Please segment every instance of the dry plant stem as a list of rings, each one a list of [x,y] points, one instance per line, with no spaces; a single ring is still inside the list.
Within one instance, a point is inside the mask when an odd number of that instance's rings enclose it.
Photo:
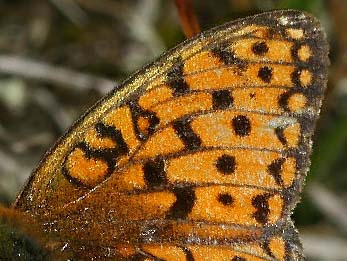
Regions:
[[[49,90],[41,88],[36,88],[34,91],[34,95],[32,95],[33,100],[43,108],[50,116],[54,121],[57,126],[58,126],[61,133],[66,131],[72,123],[73,119],[56,98]]]
[[[317,234],[302,234],[300,237],[302,240],[304,247],[305,256],[311,260],[324,260],[335,261],[339,260],[341,261],[346,260],[347,254],[347,247],[346,249],[347,242],[340,238],[333,236],[329,236]]]
[[[125,13],[120,15],[128,28],[130,33],[134,38],[135,40],[146,44],[151,50],[152,54],[158,54],[165,50],[165,47],[157,32],[154,30],[155,26],[155,19],[158,15],[159,3],[161,2],[157,0],[143,0],[138,3],[135,7],[137,9]]]
[[[124,13],[132,11],[127,9],[127,5],[121,2],[119,2],[112,0],[97,0],[99,1],[91,0],[75,0],[79,5],[86,9],[106,15],[114,17],[117,17],[117,14]]]
[[[165,50],[165,46],[161,38],[156,30],[155,22],[159,14],[160,6],[161,1],[155,0],[143,0],[132,6],[130,10],[127,5],[110,0],[101,0],[97,1],[89,0],[76,0],[81,7],[96,12],[118,19],[122,25],[126,26],[129,31],[129,35],[132,37],[134,44],[129,43],[126,48],[122,64],[127,70],[132,71],[138,68]],[[139,48],[139,43],[145,48]]]
[[[5,173],[10,173],[8,172],[15,173],[21,173],[23,170],[24,169],[20,166],[19,165],[15,158],[9,155],[4,151],[0,149],[0,167],[1,173],[0,175],[5,175]]]
[[[347,204],[327,189],[318,183],[310,184],[307,189],[309,195],[311,199],[315,206],[319,208],[322,213],[327,216],[327,218],[333,222],[337,225],[339,230],[344,231],[342,232],[347,233]]]
[[[49,64],[17,56],[5,55],[0,55],[0,73],[3,73],[20,77],[47,82],[60,85],[64,85],[64,87],[72,87],[75,89],[84,90],[94,89],[98,91],[99,93],[104,94],[113,88],[117,84],[111,80],[87,74],[77,72],[61,67],[56,67]]]
[[[165,50],[165,45],[155,29],[155,25],[156,17],[158,17],[159,11],[159,5],[160,1],[156,0],[142,0],[134,6],[134,10],[130,10],[118,16],[121,17],[122,21],[129,31],[129,35],[132,37],[134,44],[130,44],[126,47],[125,54],[123,58],[123,65],[130,71],[135,70],[148,61],[157,56]],[[146,47],[144,48],[139,48],[139,46]]]
[[[86,14],[78,5],[75,1],[69,0],[50,0],[51,3],[64,15],[73,23],[78,26],[81,26],[86,23],[87,19],[87,15]]]

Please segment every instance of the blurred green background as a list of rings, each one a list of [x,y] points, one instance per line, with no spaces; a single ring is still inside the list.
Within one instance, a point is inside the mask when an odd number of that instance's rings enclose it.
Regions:
[[[9,206],[45,152],[64,131],[90,106],[123,79],[162,53],[185,39],[180,27],[178,15],[173,2],[168,0],[119,1],[107,0],[33,0],[29,1],[11,0],[0,0],[0,202]],[[240,17],[278,8],[305,10],[317,16],[325,28],[331,46],[330,57],[331,62],[327,94],[323,106],[315,137],[312,164],[302,201],[293,216],[302,236],[308,260],[347,260],[347,77],[347,1],[339,0],[330,1],[314,0],[304,1],[294,0],[274,1],[228,0],[218,1],[195,1],[196,11],[203,30]]]

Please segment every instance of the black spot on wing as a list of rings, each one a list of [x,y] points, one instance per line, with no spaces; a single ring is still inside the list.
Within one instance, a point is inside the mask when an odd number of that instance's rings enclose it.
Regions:
[[[213,109],[217,110],[218,109],[225,109],[231,107],[233,103],[233,98],[231,95],[229,90],[218,90],[220,91],[215,91],[212,93],[212,97]]]
[[[186,258],[186,261],[193,261],[195,260],[193,255],[192,253],[188,248],[184,247],[182,248]]]
[[[234,156],[232,156],[224,154],[217,159],[216,163],[216,167],[219,172],[223,174],[228,175],[234,173],[236,166],[236,160]]]
[[[252,52],[257,55],[263,55],[267,53],[269,49],[269,48],[265,41],[260,41],[262,42],[257,42],[252,45]]]
[[[265,67],[261,67],[258,72],[258,76],[262,81],[266,83],[270,83],[272,78],[273,73],[273,69],[267,66],[263,66]]]
[[[242,75],[247,68],[247,62],[237,57],[234,51],[229,51],[228,48],[229,45],[226,43],[219,46],[217,46],[211,49],[212,54],[218,58],[222,62],[226,65],[231,66],[235,66],[235,73],[239,75]]]
[[[282,169],[282,165],[284,164],[285,160],[285,158],[278,158],[271,162],[271,164],[267,166],[267,171],[275,180],[278,185],[283,186],[283,180],[281,175]]]
[[[276,136],[283,146],[289,145],[288,144],[284,134],[284,128],[280,127],[278,127],[274,129],[275,133]]]
[[[190,125],[190,121],[186,120],[179,119],[173,123],[173,127],[177,135],[182,141],[186,148],[186,149],[190,150],[194,150],[200,147],[200,146],[202,142],[199,136],[196,134],[194,132]]]
[[[143,169],[144,175],[144,179],[148,187],[156,187],[161,186],[167,184],[167,178],[165,170],[165,164],[164,160],[160,158],[156,158],[155,160],[150,160],[144,163]]]
[[[232,196],[230,194],[226,193],[223,193],[218,195],[218,202],[219,202],[224,205],[227,206],[229,206],[233,204],[234,200]]]
[[[148,110],[144,110],[141,108],[136,100],[129,102],[129,107],[131,111],[132,116],[132,120],[134,124],[134,128],[137,138],[143,141],[147,140],[154,132],[156,128],[159,124],[160,123],[160,119],[158,118],[154,112]],[[140,127],[140,121],[147,121],[148,123],[146,128],[144,129]]]
[[[176,201],[175,202],[170,209],[167,215],[168,220],[169,219],[186,219],[189,214],[191,211],[194,205],[196,198],[194,189],[191,187],[177,187],[173,189],[173,193],[174,193],[176,197]]]
[[[252,204],[256,209],[256,210],[253,214],[253,216],[258,223],[262,224],[262,225],[267,223],[268,222],[268,218],[270,211],[268,201],[271,195],[269,194],[262,194],[255,196],[252,200]]]
[[[251,128],[251,123],[247,116],[242,115],[238,115],[233,118],[231,124],[232,122],[232,127],[236,135],[242,137],[247,136],[250,134]]]
[[[255,99],[256,97],[256,93],[255,92],[251,92],[250,94],[249,92],[249,96],[251,99]]]
[[[107,137],[111,139],[117,144],[119,151],[120,154],[124,154],[128,153],[129,150],[127,145],[122,135],[121,131],[112,126],[107,126],[104,124],[100,122],[98,123],[97,123],[95,127],[97,132],[100,137]]]
[[[170,69],[167,74],[167,84],[172,88],[175,95],[182,95],[188,92],[189,92],[189,86],[185,80],[183,75],[184,71],[184,64],[181,58],[182,57],[178,57]]]

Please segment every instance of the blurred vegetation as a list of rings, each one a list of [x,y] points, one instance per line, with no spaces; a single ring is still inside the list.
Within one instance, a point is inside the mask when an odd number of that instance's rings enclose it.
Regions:
[[[45,152],[54,142],[85,110],[106,93],[111,88],[100,85],[76,88],[77,83],[71,78],[71,84],[60,84],[50,78],[27,76],[35,67],[27,66],[23,72],[6,72],[3,63],[11,57],[30,59],[50,66],[63,68],[118,83],[132,72],[140,68],[163,52],[185,39],[181,31],[178,17],[172,1],[146,0],[141,1],[85,0],[64,1],[60,0],[35,0],[27,1],[1,0],[0,5],[0,202],[9,205]],[[347,32],[345,28],[347,23],[347,1],[310,0],[306,1],[294,0],[273,1],[245,0],[225,0],[221,1],[195,1],[197,14],[203,30],[227,21],[268,10],[283,8],[306,10],[319,18],[326,30],[331,46],[330,58],[331,63],[327,95],[322,110],[322,115],[317,127],[312,158],[312,167],[307,180],[307,184],[321,184],[347,207],[347,127]],[[300,231],[332,235],[347,240],[346,228],[341,229],[335,220],[331,220],[317,205],[313,196],[304,191],[302,201],[299,205],[294,216]]]

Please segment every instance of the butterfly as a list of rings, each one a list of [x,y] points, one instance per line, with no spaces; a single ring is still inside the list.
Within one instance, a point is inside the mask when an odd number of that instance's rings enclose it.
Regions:
[[[280,10],[260,14],[231,22],[202,33],[186,41],[136,73],[87,111],[47,153],[16,200],[14,208],[27,214],[37,221],[41,229],[53,238],[55,248],[70,258],[81,259],[153,260],[303,260],[303,250],[296,230],[290,216],[298,200],[308,168],[313,133],[326,87],[328,59],[328,46],[323,30],[316,19],[302,11]]]

